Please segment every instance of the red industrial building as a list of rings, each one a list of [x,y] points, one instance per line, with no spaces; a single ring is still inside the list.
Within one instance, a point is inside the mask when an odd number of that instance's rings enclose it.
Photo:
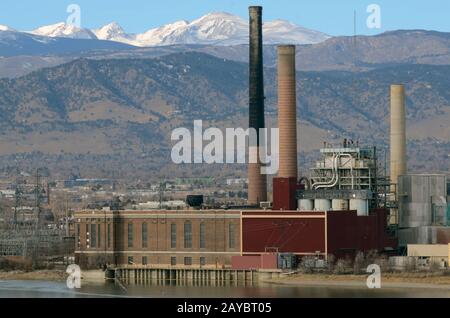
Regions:
[[[303,185],[298,183],[297,177],[289,177],[285,178],[281,177],[274,177],[273,180],[273,211],[281,211],[279,210],[287,211],[297,211],[297,190],[304,189]]]
[[[346,255],[353,255],[359,251],[366,252],[372,250],[383,252],[394,251],[397,247],[397,240],[388,235],[386,225],[387,211],[380,208],[368,216],[357,216],[356,211],[303,212],[242,212],[242,255],[255,255],[273,252],[282,253],[292,253],[298,255],[321,255],[325,256],[332,254],[337,257],[342,257]]]

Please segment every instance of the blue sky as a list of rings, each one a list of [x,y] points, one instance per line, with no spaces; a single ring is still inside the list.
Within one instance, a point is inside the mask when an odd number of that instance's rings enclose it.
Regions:
[[[353,35],[353,11],[357,10],[357,34],[375,34],[389,30],[402,29],[424,29],[450,32],[450,1],[446,0],[269,0],[149,0],[34,0],[0,0],[0,23],[21,30],[30,30],[42,25],[65,21],[67,17],[66,9],[69,4],[75,3],[81,6],[81,19],[83,27],[94,28],[115,21],[122,25],[126,31],[136,33],[145,31],[153,27],[183,19],[192,20],[212,11],[223,11],[239,15],[247,19],[248,5],[264,5],[264,20],[284,19],[309,28],[314,29],[333,35]],[[370,4],[378,4],[381,9],[381,29],[369,29],[366,25],[366,20],[369,14],[365,11]]]

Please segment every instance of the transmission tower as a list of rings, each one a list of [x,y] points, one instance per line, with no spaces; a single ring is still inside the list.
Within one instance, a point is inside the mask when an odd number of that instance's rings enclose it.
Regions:
[[[18,210],[22,203],[22,198],[23,190],[21,184],[20,185],[21,179],[20,181],[18,177],[16,180],[15,189],[15,198],[13,216],[13,225],[14,229],[17,225],[18,223]]]
[[[38,264],[39,253],[41,228],[41,201],[42,195],[41,176],[40,174],[42,169],[38,168],[35,175],[35,187],[34,191],[35,193],[35,224],[33,236],[32,240],[33,244],[33,253],[32,258],[33,268],[36,268]]]

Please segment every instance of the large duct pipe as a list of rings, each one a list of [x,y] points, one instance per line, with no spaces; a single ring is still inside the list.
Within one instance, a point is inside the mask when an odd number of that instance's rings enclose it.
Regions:
[[[297,127],[296,104],[296,74],[295,57],[296,49],[295,45],[278,46],[278,97],[279,119],[279,172],[278,176],[283,178],[298,177],[297,158]]]
[[[407,173],[406,150],[406,132],[405,123],[406,117],[404,85],[391,85],[391,120],[390,143],[390,171],[391,183],[393,184],[392,191],[396,190],[396,186],[398,183],[398,177]]]
[[[249,67],[249,128],[255,129],[258,136],[256,145],[250,145],[249,150],[250,158],[256,154],[259,154],[260,142],[259,129],[265,127],[264,112],[264,91],[263,68],[263,52],[262,29],[262,7],[256,6],[249,7],[250,23],[250,30]],[[258,163],[249,163],[248,168],[248,203],[251,205],[256,205],[263,201],[267,201],[267,180],[265,175],[261,174],[261,164],[258,157]]]

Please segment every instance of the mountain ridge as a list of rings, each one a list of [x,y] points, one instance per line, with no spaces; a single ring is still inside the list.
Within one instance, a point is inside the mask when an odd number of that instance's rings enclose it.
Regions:
[[[248,112],[248,64],[218,58],[202,53],[191,52],[173,54],[150,59],[121,59],[102,60],[80,59],[53,68],[43,69],[13,80],[0,79],[0,151],[0,156],[23,155],[34,159],[37,152],[55,159],[63,155],[82,156],[86,161],[76,159],[76,166],[84,166],[95,156],[111,157],[115,166],[126,172],[128,167],[139,164],[149,173],[154,170],[171,171],[170,156],[170,131],[175,128],[192,126],[193,120],[202,119],[205,126],[246,128]],[[376,144],[383,148],[388,142],[389,85],[393,82],[406,83],[407,93],[409,152],[411,166],[420,171],[445,171],[448,167],[449,140],[450,129],[446,123],[450,120],[450,95],[448,91],[450,66],[402,65],[358,73],[337,71],[319,72],[299,72],[297,86],[301,161],[310,163],[323,141],[340,142],[341,138],[360,140],[362,144]],[[266,116],[268,127],[277,127],[277,102],[276,69],[265,68]],[[189,171],[201,175],[209,172],[207,167],[199,167]],[[7,167],[9,161],[5,159],[0,164]],[[429,158],[430,152],[436,153],[435,158]]]
[[[239,16],[224,12],[212,12],[190,22],[182,20],[156,27],[139,34],[128,34],[117,22],[113,22],[96,29],[79,28],[62,22],[40,27],[27,33],[43,36],[115,41],[139,47],[145,47],[181,44],[200,44],[231,45],[244,44],[248,42],[248,22]],[[321,42],[331,37],[324,33],[306,28],[284,20],[264,22],[265,44],[279,44],[287,42],[294,44],[313,44]]]
[[[373,36],[341,37],[335,37],[317,44],[297,46],[297,69],[305,71],[326,71],[337,70],[359,72],[381,68],[391,65],[414,64],[450,65],[450,33],[444,33],[435,31],[413,30],[396,30]],[[206,53],[221,58],[243,62],[248,62],[248,45],[217,46],[213,45],[171,45],[156,47],[140,48],[112,41],[94,40],[82,40],[62,38],[50,38],[6,31],[0,32],[0,63],[0,77],[16,77],[27,74],[42,67],[51,67],[81,57],[96,59],[127,58],[152,58],[169,54],[194,51]],[[277,59],[276,45],[264,45],[264,62],[266,67],[275,67]],[[103,30],[106,37],[109,30]]]

